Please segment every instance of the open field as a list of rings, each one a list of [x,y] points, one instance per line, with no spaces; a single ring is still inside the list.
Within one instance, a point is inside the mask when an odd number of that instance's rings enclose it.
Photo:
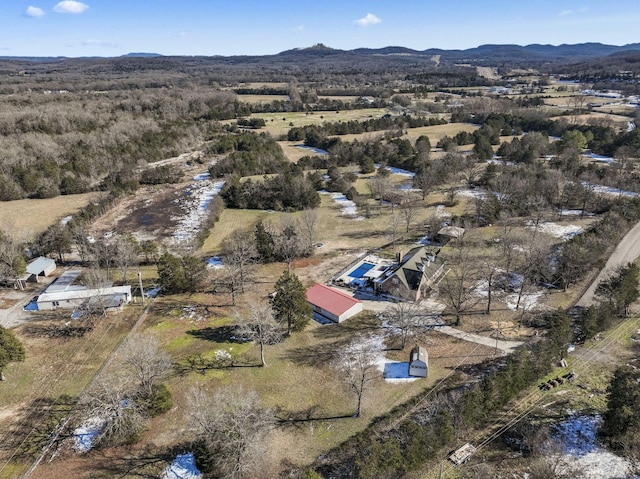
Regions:
[[[387,113],[387,110],[382,108],[369,108],[364,109],[318,112],[296,112],[260,113],[252,114],[250,118],[261,118],[265,120],[267,126],[259,130],[269,132],[274,138],[278,138],[288,132],[290,128],[314,124],[321,124],[325,122],[330,122],[356,120],[362,120],[379,117]],[[225,123],[231,123],[228,119]]]
[[[259,104],[268,103],[276,100],[279,101],[288,101],[289,97],[286,95],[269,95],[247,94],[238,94],[238,100],[246,103]]]
[[[100,193],[87,193],[83,194],[61,196],[45,199],[28,199],[4,202],[0,202],[0,230],[9,234],[14,238],[20,241],[26,241],[33,240],[40,233],[66,216],[74,214],[91,202],[99,199]]]

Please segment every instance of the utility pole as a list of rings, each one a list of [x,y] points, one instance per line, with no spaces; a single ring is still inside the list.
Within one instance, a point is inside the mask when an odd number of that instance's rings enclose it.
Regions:
[[[141,299],[142,305],[144,308],[144,291],[142,283],[142,278],[140,270],[138,270],[137,273],[140,291],[141,293]]]

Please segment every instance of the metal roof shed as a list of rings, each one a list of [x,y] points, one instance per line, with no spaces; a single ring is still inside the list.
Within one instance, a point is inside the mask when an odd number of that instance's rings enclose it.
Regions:
[[[349,318],[362,311],[363,307],[362,302],[336,289],[320,284],[316,284],[307,290],[306,295],[307,300],[312,307],[313,311],[335,322],[341,322]]]
[[[54,260],[49,258],[43,257],[41,256],[31,262],[27,265],[26,270],[28,276],[28,280],[37,282],[37,278],[40,276],[48,276],[54,272],[56,268],[56,264]]]

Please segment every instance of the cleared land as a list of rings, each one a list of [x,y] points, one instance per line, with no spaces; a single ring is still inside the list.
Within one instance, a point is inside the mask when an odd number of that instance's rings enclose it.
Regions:
[[[26,241],[33,240],[40,233],[66,216],[74,214],[91,202],[99,199],[100,193],[88,193],[84,194],[62,196],[46,199],[28,199],[5,202],[0,202],[0,229],[20,241]]]

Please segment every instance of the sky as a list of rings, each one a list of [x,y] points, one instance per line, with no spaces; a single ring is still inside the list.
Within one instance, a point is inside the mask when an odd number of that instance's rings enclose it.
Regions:
[[[167,55],[268,55],[294,48],[305,48],[321,42],[329,47],[347,50],[362,47],[402,46],[419,50],[431,48],[464,49],[486,44],[567,44],[595,42],[617,45],[640,42],[640,1],[632,0],[418,0],[142,0],[0,0],[0,56],[117,56],[133,52],[143,52]]]

